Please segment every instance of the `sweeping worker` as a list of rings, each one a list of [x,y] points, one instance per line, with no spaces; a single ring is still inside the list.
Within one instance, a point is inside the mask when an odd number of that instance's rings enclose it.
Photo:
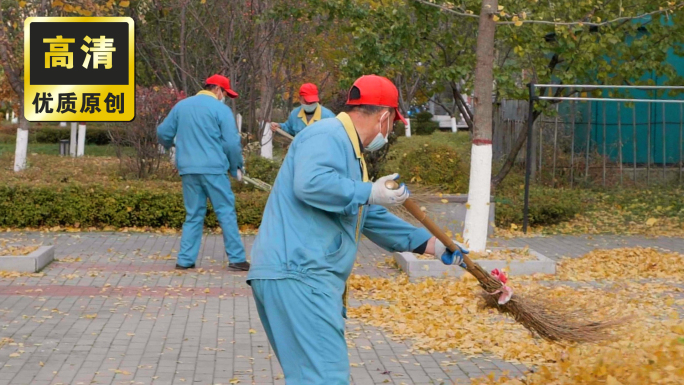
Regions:
[[[271,130],[275,132],[279,128],[280,128],[294,137],[305,128],[322,119],[333,118],[336,116],[330,110],[322,106],[320,103],[317,86],[311,83],[305,83],[300,88],[299,92],[301,105],[293,110],[290,114],[288,120],[284,123],[271,122]]]
[[[281,365],[288,385],[328,385],[349,384],[350,376],[344,325],[346,314],[346,283],[355,261],[359,240],[362,234],[388,251],[410,251],[441,256],[454,263],[461,264],[465,248],[452,253],[424,229],[415,227],[388,212],[387,207],[402,204],[410,195],[403,183],[397,191],[386,188],[385,181],[398,178],[397,174],[385,176],[374,182],[369,181],[362,151],[376,151],[385,145],[395,121],[404,120],[398,110],[398,91],[392,82],[384,77],[369,75],[358,79],[348,93],[348,111],[311,125],[294,139],[271,191],[260,228],[252,250],[252,266],[247,279],[252,288],[258,312],[268,338]]]
[[[210,199],[223,233],[225,248],[231,270],[248,271],[250,264],[246,261],[244,248],[239,234],[235,206],[235,199],[227,172],[241,182],[243,163],[241,143],[232,111],[224,102],[226,97],[235,98],[239,95],[231,89],[229,79],[220,75],[214,75],[206,79],[204,89],[196,94],[177,103],[157,129],[158,141],[167,149],[173,146],[175,140],[177,168],[181,177],[186,216],[182,231],[181,244],[176,269],[194,268],[201,242],[204,221],[207,209],[207,198]]]

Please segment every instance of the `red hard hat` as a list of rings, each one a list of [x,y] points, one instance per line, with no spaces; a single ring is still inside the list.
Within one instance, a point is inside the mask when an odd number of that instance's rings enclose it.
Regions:
[[[300,87],[299,94],[304,100],[308,104],[319,102],[318,90],[315,84],[309,83],[305,83]]]
[[[401,120],[404,124],[408,124],[398,109],[398,91],[395,85],[388,79],[384,77],[375,75],[364,75],[354,82],[352,89],[357,88],[359,92],[360,97],[355,99],[351,99],[351,89],[348,95],[347,105],[372,105],[389,107],[393,107],[396,113],[394,121]]]
[[[215,74],[206,79],[205,84],[212,85],[216,85],[220,87],[227,93],[230,98],[237,98],[238,94],[230,88],[230,81],[227,77],[217,74]]]

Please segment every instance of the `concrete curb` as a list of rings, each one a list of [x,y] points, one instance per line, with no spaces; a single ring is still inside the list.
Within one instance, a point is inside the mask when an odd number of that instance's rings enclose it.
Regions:
[[[394,257],[399,266],[410,278],[429,277],[459,277],[466,273],[464,269],[458,266],[454,266],[444,265],[439,259],[429,260],[418,259],[413,253],[407,252],[395,253]],[[538,260],[522,261],[513,261],[509,263],[505,260],[474,260],[487,271],[498,269],[508,268],[507,273],[508,276],[522,275],[530,275],[535,273],[552,274],[556,274],[556,262],[529,248],[529,254],[535,256]],[[490,250],[517,249],[523,249],[522,247],[516,248],[509,248],[497,247]]]
[[[10,271],[29,272],[34,273],[40,271],[54,260],[54,246],[42,246],[28,255],[24,256],[0,256],[0,271]]]

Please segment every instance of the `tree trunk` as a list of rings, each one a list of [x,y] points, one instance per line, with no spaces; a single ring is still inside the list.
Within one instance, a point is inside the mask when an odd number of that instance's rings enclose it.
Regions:
[[[479,21],[476,55],[476,66],[474,88],[474,121],[468,201],[463,238],[472,251],[485,251],[486,245],[490,206],[491,185],[490,184],[492,159],[492,98],[494,54],[495,24],[492,15],[498,11],[498,0],[483,0]]]

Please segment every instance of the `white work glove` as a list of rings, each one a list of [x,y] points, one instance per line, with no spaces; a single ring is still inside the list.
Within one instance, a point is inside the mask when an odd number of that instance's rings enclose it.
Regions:
[[[385,185],[386,181],[398,179],[399,175],[397,173],[379,178],[376,182],[373,183],[371,193],[368,202],[370,204],[375,204],[387,207],[400,205],[404,203],[409,196],[409,191],[403,183],[395,190],[388,189]]]
[[[464,268],[466,268],[464,261],[464,254],[468,254],[469,251],[466,246],[454,240],[454,242],[458,248],[453,254],[439,239],[436,239],[434,249],[435,253],[434,256],[440,258],[443,263],[447,265],[458,265]]]
[[[236,179],[238,182],[242,182],[243,177],[243,173],[241,169],[238,168],[237,170],[237,174]]]

